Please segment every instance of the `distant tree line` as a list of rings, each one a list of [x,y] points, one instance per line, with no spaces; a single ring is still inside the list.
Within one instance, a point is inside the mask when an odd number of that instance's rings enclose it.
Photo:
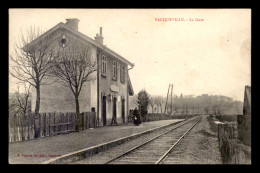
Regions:
[[[188,95],[179,95],[181,96],[174,95],[171,102],[171,98],[168,98],[167,105],[166,109],[165,109],[166,101],[166,97],[160,96],[151,95],[148,93],[144,90],[141,90],[138,94],[145,91],[148,97],[148,112],[151,113],[185,114],[203,114],[226,115],[233,115],[242,114],[243,106],[243,102],[239,101],[236,101],[229,97],[221,95],[213,95],[203,94],[198,96]],[[138,95],[134,95],[133,97],[130,97],[130,101],[129,105],[131,109],[138,107]],[[165,113],[164,109],[168,110]]]

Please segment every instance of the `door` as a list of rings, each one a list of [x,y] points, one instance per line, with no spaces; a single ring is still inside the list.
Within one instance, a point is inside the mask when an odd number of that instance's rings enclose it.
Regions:
[[[116,119],[116,103],[117,99],[115,97],[113,100],[113,115]]]
[[[106,96],[103,96],[102,99],[102,115],[103,121],[103,125],[106,125]]]
[[[122,120],[124,124],[125,122],[125,99],[122,99],[122,112],[121,116],[122,114]]]

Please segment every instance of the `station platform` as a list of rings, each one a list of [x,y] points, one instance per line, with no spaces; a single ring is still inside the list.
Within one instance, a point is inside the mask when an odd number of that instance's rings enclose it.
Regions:
[[[39,138],[31,140],[12,143],[9,143],[9,164],[44,164],[59,163],[58,161],[66,159],[66,160],[76,155],[79,156],[86,155],[95,152],[104,150],[124,142],[128,140],[133,139],[137,137],[176,123],[185,120],[183,119],[174,119],[170,120],[164,120],[147,122],[143,122],[138,127],[133,124],[125,124],[117,126],[104,126],[86,130],[78,132],[72,132],[72,133],[54,136]]]

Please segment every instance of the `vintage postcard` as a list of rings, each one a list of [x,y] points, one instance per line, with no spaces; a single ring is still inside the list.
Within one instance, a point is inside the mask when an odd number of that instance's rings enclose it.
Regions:
[[[9,164],[172,164],[251,164],[251,9],[83,9],[40,9],[26,8],[22,9],[10,8],[9,13],[9,135]]]

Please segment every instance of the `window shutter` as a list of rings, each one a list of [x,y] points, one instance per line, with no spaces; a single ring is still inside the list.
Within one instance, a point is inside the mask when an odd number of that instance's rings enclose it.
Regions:
[[[104,56],[105,61],[104,62],[104,68],[105,66],[104,70],[104,74],[107,74],[107,58],[108,57]]]
[[[123,84],[125,81],[125,66],[123,66]]]
[[[123,72],[122,74],[123,68],[122,70],[123,66],[124,65],[121,65],[120,72],[120,81],[123,82]]]
[[[119,63],[117,61],[116,66],[116,80],[118,77],[118,73]]]

